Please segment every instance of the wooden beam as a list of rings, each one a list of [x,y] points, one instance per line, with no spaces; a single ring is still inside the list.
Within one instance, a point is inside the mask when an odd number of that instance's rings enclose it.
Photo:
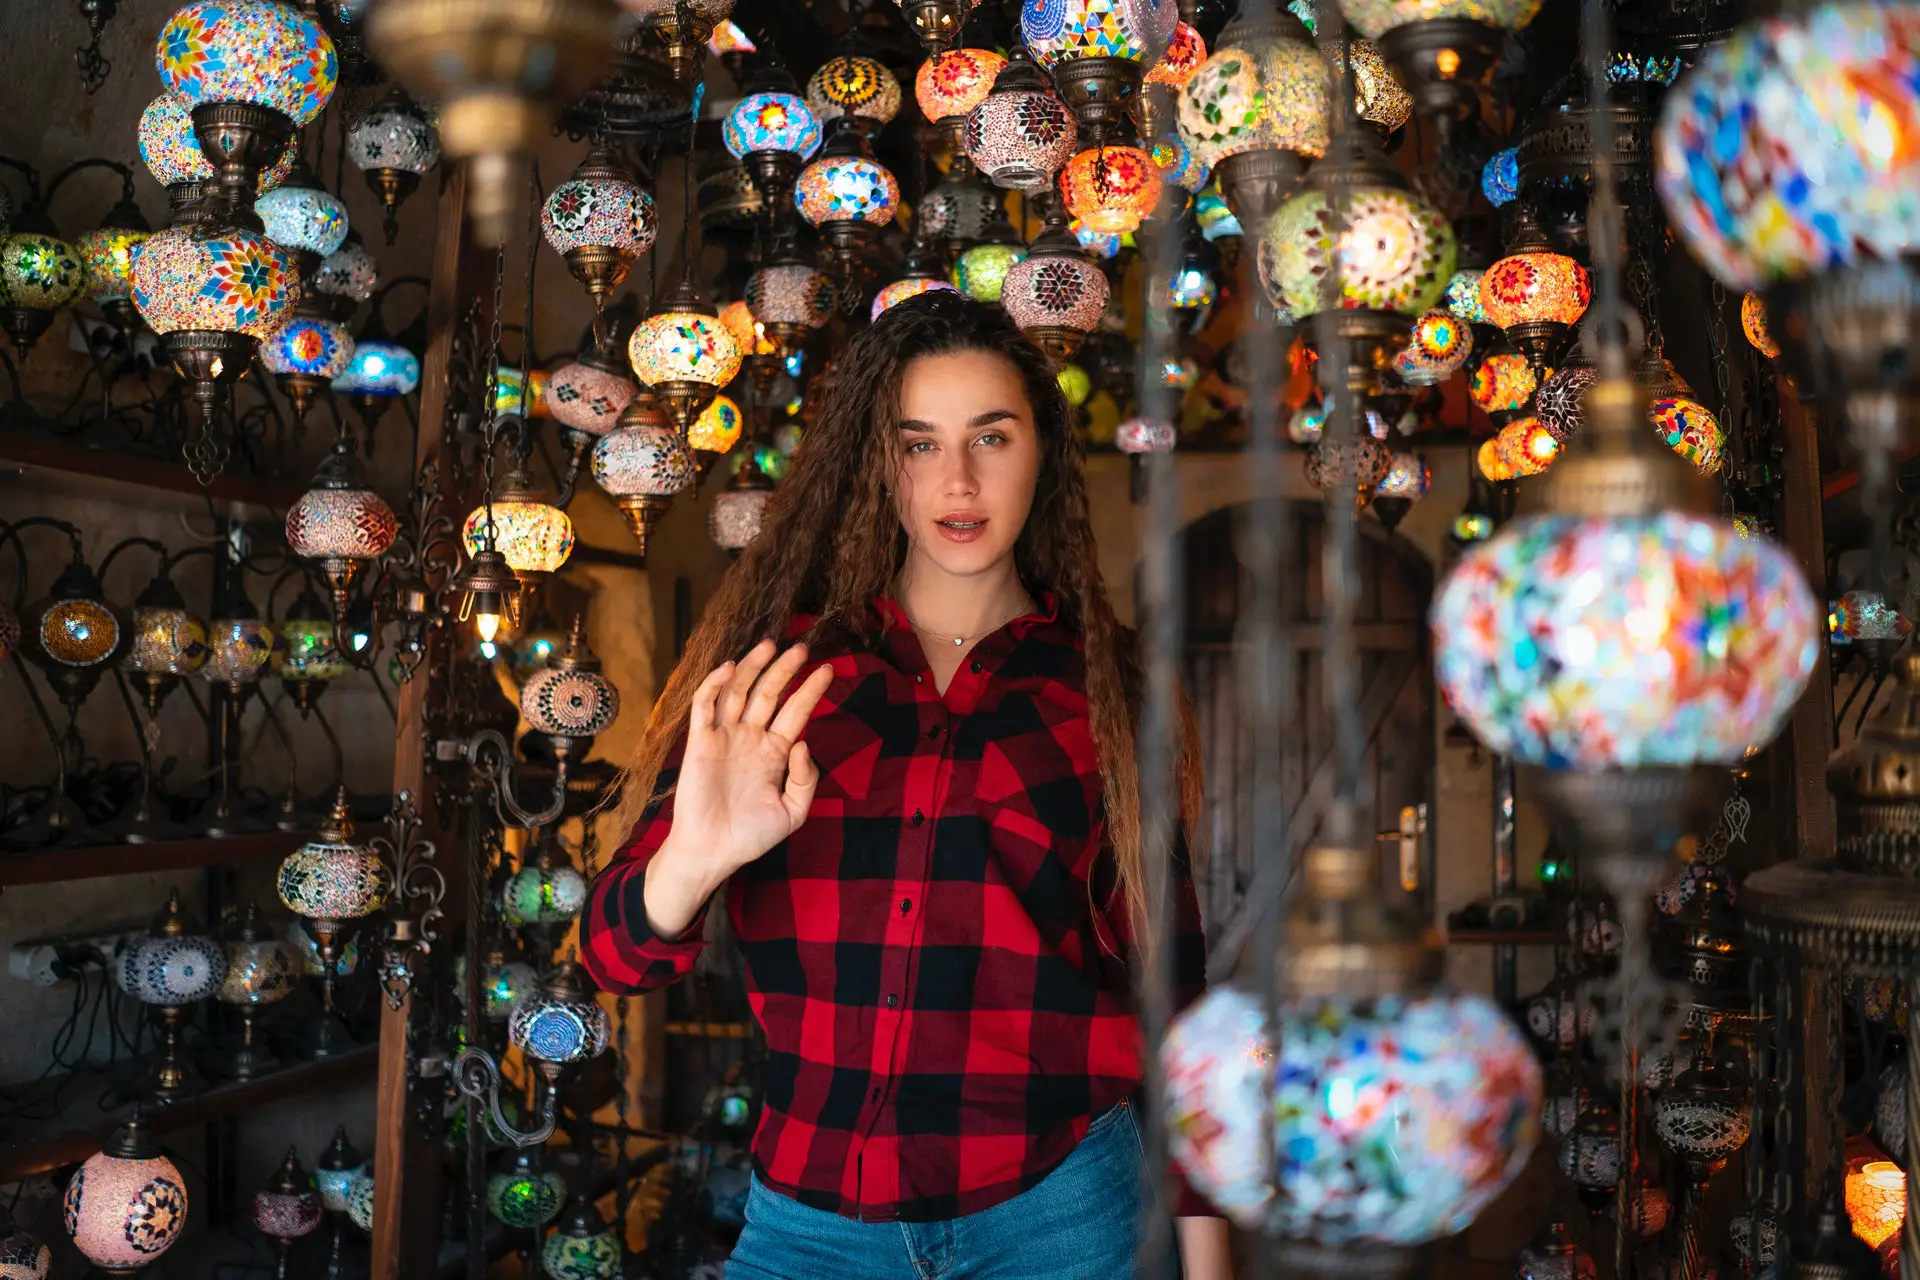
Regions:
[[[374,1144],[375,1198],[372,1243],[372,1280],[393,1280],[437,1274],[442,1167],[434,1136],[415,1122],[409,1087],[409,1029],[412,1007],[410,996],[397,1010],[382,998]],[[428,342],[423,363],[418,448],[413,464],[415,477],[428,461],[443,457],[443,428],[449,408],[449,368],[460,311],[465,182],[464,167],[454,167],[442,185],[438,204],[427,308]],[[428,682],[446,676],[429,663],[423,677],[398,686],[393,792],[411,791],[425,820],[423,835],[439,846],[450,902],[457,901],[459,877],[451,866],[448,836],[434,824],[424,757]]]

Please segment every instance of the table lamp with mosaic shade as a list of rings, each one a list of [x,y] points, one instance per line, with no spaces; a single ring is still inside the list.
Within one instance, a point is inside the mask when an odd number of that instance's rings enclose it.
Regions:
[[[119,1277],[134,1276],[153,1265],[177,1243],[188,1219],[189,1202],[185,1181],[177,1167],[163,1154],[159,1140],[137,1108],[129,1122],[115,1129],[100,1151],[87,1159],[69,1179],[63,1199],[64,1226],[75,1248],[102,1274]]]
[[[29,196],[23,207],[13,214],[4,237],[0,237],[0,321],[23,361],[60,312],[85,295],[87,272],[77,248],[61,236],[50,216],[40,191],[38,175],[26,166],[10,161],[28,177]]]
[[[555,1230],[547,1238],[541,1250],[541,1263],[547,1275],[556,1280],[617,1280],[621,1273],[623,1250],[620,1239],[590,1199],[580,1194],[568,1203]]]
[[[227,956],[219,941],[201,930],[182,905],[177,887],[147,934],[123,944],[115,957],[114,974],[121,989],[148,1007],[158,1043],[144,1082],[149,1093],[162,1101],[176,1101],[194,1090],[200,1082],[200,1074],[183,1049],[182,1034],[191,1005],[215,996],[227,976]]]
[[[291,946],[262,918],[257,901],[249,900],[226,938],[226,974],[215,995],[220,1003],[233,1009],[239,1024],[239,1033],[224,1063],[225,1073],[235,1080],[253,1079],[278,1060],[260,1040],[254,1024],[261,1009],[284,999],[294,989],[297,959]]]
[[[131,641],[130,631],[117,609],[107,603],[99,578],[81,555],[78,530],[43,518],[28,518],[5,530],[0,542],[17,539],[23,529],[36,522],[59,527],[69,535],[72,557],[50,586],[46,596],[20,609],[20,654],[38,666],[67,713],[69,728],[107,669],[125,653]],[[12,839],[24,845],[51,839],[86,825],[84,816],[67,793],[68,751],[57,752],[59,774],[46,804],[24,825],[9,832]]]
[[[171,575],[173,559],[165,553],[153,579],[136,597],[131,616],[131,642],[123,663],[140,698],[146,721],[142,737],[142,792],[129,813],[112,827],[123,841],[138,843],[185,836],[186,830],[167,820],[156,805],[153,790],[153,763],[158,754],[161,738],[158,716],[161,706],[183,677],[195,673],[208,657],[206,624],[194,615]]]
[[[264,1188],[253,1196],[252,1216],[255,1227],[272,1243],[275,1253],[274,1280],[287,1280],[292,1273],[292,1252],[296,1243],[317,1231],[324,1219],[324,1209],[312,1178],[299,1161],[296,1148],[289,1147],[283,1160]]]
[[[153,231],[134,198],[131,170],[114,162],[101,162],[122,176],[122,196],[95,228],[82,234],[74,244],[86,272],[86,293],[125,341],[131,341],[138,325],[138,313],[131,300],[131,263],[137,248]]]
[[[331,1140],[316,1162],[312,1175],[313,1186],[319,1197],[324,1214],[328,1239],[319,1273],[329,1278],[349,1275],[347,1260],[348,1207],[353,1186],[367,1168],[367,1161],[351,1141],[344,1125],[337,1125]]]
[[[330,1056],[345,1048],[335,1000],[336,963],[347,926],[381,909],[393,892],[393,877],[387,863],[370,843],[358,840],[348,810],[346,787],[342,785],[337,791],[331,812],[310,841],[283,859],[277,874],[277,892],[286,908],[305,919],[319,951],[324,1012],[315,1057]]]

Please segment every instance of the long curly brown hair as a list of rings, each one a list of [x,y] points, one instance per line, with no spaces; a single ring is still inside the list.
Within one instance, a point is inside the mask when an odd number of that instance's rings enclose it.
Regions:
[[[1018,370],[1033,411],[1042,455],[1031,512],[1014,548],[1016,570],[1030,595],[1052,594],[1062,620],[1082,636],[1090,728],[1099,749],[1106,827],[1113,860],[1113,892],[1122,896],[1143,955],[1151,956],[1153,935],[1143,864],[1139,780],[1134,741],[1142,684],[1136,637],[1115,618],[1098,569],[1081,446],[1053,363],[997,307],[934,291],[895,305],[848,345],[837,361],[817,416],[796,453],[790,474],[769,501],[760,533],[725,577],[652,710],[642,744],[624,773],[616,815],[618,830],[631,831],[653,794],[658,772],[685,730],[693,692],[709,671],[767,637],[782,641],[793,614],[819,615],[804,641],[838,627],[855,636],[877,630],[873,600],[890,592],[907,554],[908,540],[886,488],[899,463],[899,394],[909,363],[924,356],[979,350],[1002,356]],[[1201,806],[1198,737],[1185,700],[1181,702],[1176,766],[1187,847]]]

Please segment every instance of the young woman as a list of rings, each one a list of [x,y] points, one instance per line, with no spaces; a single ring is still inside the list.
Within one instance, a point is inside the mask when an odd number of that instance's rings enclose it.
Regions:
[[[1146,1178],[1134,1102],[1144,1054],[1132,987],[1150,933],[1134,744],[1138,675],[1131,636],[1116,624],[1098,572],[1079,447],[1051,366],[999,309],[934,292],[890,308],[839,357],[832,386],[758,537],[726,578],[658,702],[620,802],[632,839],[594,884],[583,925],[585,964],[604,989],[638,993],[684,976],[701,950],[708,901],[723,888],[768,1053],[746,1226],[726,1269],[732,1280],[1131,1279],[1141,1195],[1170,1182],[1186,1276],[1199,1280],[1228,1276],[1226,1224],[1176,1179]],[[1196,898],[1183,853],[1167,878],[1174,899],[1176,1000],[1197,995],[1205,969]],[[1186,814],[1197,813],[1198,767],[1189,732],[1179,765]]]

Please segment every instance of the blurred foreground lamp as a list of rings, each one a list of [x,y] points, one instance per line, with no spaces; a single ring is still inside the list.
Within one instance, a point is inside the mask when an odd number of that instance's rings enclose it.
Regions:
[[[1092,141],[1102,141],[1127,124],[1129,111],[1147,70],[1166,52],[1180,17],[1176,6],[1163,0],[1034,0],[1021,6],[1021,28],[1025,43],[1040,66],[1049,71],[1060,94],[1077,119],[1082,134]]]
[[[1883,1241],[1899,1232],[1905,1220],[1906,1202],[1906,1174],[1892,1161],[1869,1161],[1845,1177],[1845,1205],[1855,1235],[1872,1247],[1878,1248]]]
[[[750,451],[740,461],[728,483],[715,497],[708,519],[709,534],[715,543],[731,553],[738,553],[758,537],[764,522],[765,510],[776,486]]]
[[[1222,32],[1212,54],[1181,91],[1177,112],[1178,131],[1197,161],[1215,172],[1222,193],[1242,225],[1260,229],[1296,187],[1307,162],[1324,154],[1329,144],[1330,70],[1297,18],[1277,10],[1271,0],[1251,0]]]
[[[386,244],[393,245],[397,235],[397,210],[441,158],[438,131],[397,83],[347,134],[345,148],[349,160],[364,173],[366,181],[382,204]]]
[[[576,97],[592,84],[611,54],[621,18],[614,0],[550,0],[536,5],[517,0],[467,0],[459,5],[440,0],[385,0],[369,10],[364,25],[379,63],[416,91],[441,104],[437,122],[446,155],[469,162],[465,204],[479,244],[494,248],[504,243],[526,183],[516,159],[531,153],[548,131],[551,104]]]
[[[1432,386],[1445,381],[1463,368],[1473,349],[1471,327],[1444,309],[1433,309],[1424,313],[1413,323],[1408,344],[1395,359],[1395,371],[1408,386]]]
[[[592,449],[591,468],[596,483],[612,498],[626,520],[643,558],[646,553],[650,532],[675,495],[689,487],[694,479],[694,463],[684,436],[678,432],[651,392],[644,390],[630,401],[614,429],[601,437]]]
[[[967,113],[961,139],[967,156],[987,179],[999,187],[1030,192],[1047,190],[1077,148],[1078,129],[1072,113],[1054,93],[1046,77],[1019,46],[993,81],[991,92]]]
[[[722,139],[727,151],[745,165],[770,217],[785,206],[803,162],[821,148],[822,130],[819,120],[795,91],[792,75],[776,63],[759,71],[749,81],[746,93],[727,115],[722,125]]]
[[[636,327],[628,344],[629,361],[639,382],[650,387],[684,434],[716,393],[738,373],[743,356],[730,331],[719,322],[715,309],[702,299],[690,278],[683,278],[657,309]]]
[[[1288,912],[1286,957],[1261,961],[1282,964],[1279,1051],[1268,1036],[1261,999],[1235,985],[1216,986],[1175,1020],[1162,1049],[1171,1150],[1194,1185],[1238,1224],[1279,1237],[1282,1266],[1314,1274],[1390,1276],[1404,1267],[1410,1250],[1463,1229],[1524,1167],[1537,1138],[1543,1084],[1532,1051],[1505,1015],[1486,1000],[1436,986],[1439,947],[1378,894],[1378,857],[1369,849],[1320,844],[1305,853],[1303,884]],[[1397,1157],[1384,1163],[1373,1153],[1390,1148]]]
[[[312,485],[289,510],[284,524],[288,547],[296,556],[318,562],[332,591],[333,619],[338,625],[346,616],[350,588],[363,567],[389,550],[397,534],[397,520],[389,505],[367,485],[360,459],[343,432],[316,474]]]
[[[1422,455],[1411,450],[1393,452],[1387,473],[1376,486],[1371,504],[1376,515],[1385,527],[1394,530],[1416,502],[1426,495],[1430,486],[1430,471]]]
[[[1161,181],[1158,167],[1146,151],[1133,146],[1097,146],[1084,150],[1071,158],[1060,176],[1060,188],[1069,213],[1092,231],[1105,234],[1124,234],[1135,231],[1159,202]]]
[[[1001,304],[1024,333],[1058,361],[1069,360],[1106,311],[1110,287],[1105,273],[1082,252],[1057,199],[1048,201],[1045,228],[1030,246],[1027,257],[1009,269],[1002,287]]]
[[[1478,91],[1500,59],[1507,32],[1527,25],[1540,8],[1541,0],[1342,0],[1339,7],[1349,22],[1363,35],[1379,44],[1382,53],[1401,73],[1422,112],[1440,117],[1443,122],[1467,119],[1478,111]]]
[[[1392,453],[1383,443],[1366,433],[1350,440],[1331,439],[1323,435],[1309,450],[1305,465],[1307,480],[1322,492],[1330,494],[1345,488],[1353,489],[1357,506],[1365,506],[1370,502],[1379,484],[1386,479],[1392,465]]]
[[[634,260],[653,245],[658,232],[654,201],[605,143],[596,142],[573,174],[550,193],[542,210],[542,230],[547,243],[564,258],[572,275],[587,289],[597,311],[603,311],[614,289],[624,281]]]
[[[177,1242],[188,1217],[188,1195],[180,1170],[163,1154],[158,1140],[137,1110],[129,1122],[113,1131],[102,1150],[86,1160],[69,1180],[63,1201],[65,1226],[77,1250],[102,1272],[117,1276],[135,1275],[154,1263]]]
[[[1818,609],[1793,559],[1764,537],[1742,537],[1726,522],[1695,514],[1694,481],[1665,451],[1653,451],[1643,426],[1644,402],[1632,382],[1602,378],[1587,392],[1587,448],[1561,461],[1544,482],[1546,513],[1521,519],[1464,554],[1437,593],[1430,616],[1440,682],[1450,704],[1483,743],[1527,767],[1551,806],[1602,862],[1631,867],[1661,857],[1689,821],[1705,766],[1732,766],[1773,739],[1810,675],[1820,642]]]
[[[782,357],[796,353],[807,334],[824,326],[832,318],[835,295],[833,284],[826,275],[789,250],[749,276],[743,295],[753,317],[775,343]]]
[[[1487,268],[1479,283],[1480,304],[1488,322],[1504,330],[1508,342],[1526,355],[1539,377],[1556,364],[1574,325],[1581,320],[1592,296],[1588,271],[1571,258],[1554,251],[1531,204],[1522,205],[1506,255]]]
[[[218,941],[200,931],[182,907],[177,888],[147,934],[123,944],[117,954],[116,978],[123,991],[149,1007],[157,1042],[145,1083],[152,1095],[169,1101],[182,1097],[198,1082],[198,1073],[183,1050],[181,1034],[189,1014],[188,1006],[207,999],[219,990],[226,976],[226,953]]]
[[[874,240],[880,227],[892,221],[900,204],[900,191],[894,175],[873,157],[870,146],[861,132],[842,121],[820,156],[799,174],[792,199],[805,221],[821,231],[836,278],[836,286],[851,297],[857,287],[861,251]]]

